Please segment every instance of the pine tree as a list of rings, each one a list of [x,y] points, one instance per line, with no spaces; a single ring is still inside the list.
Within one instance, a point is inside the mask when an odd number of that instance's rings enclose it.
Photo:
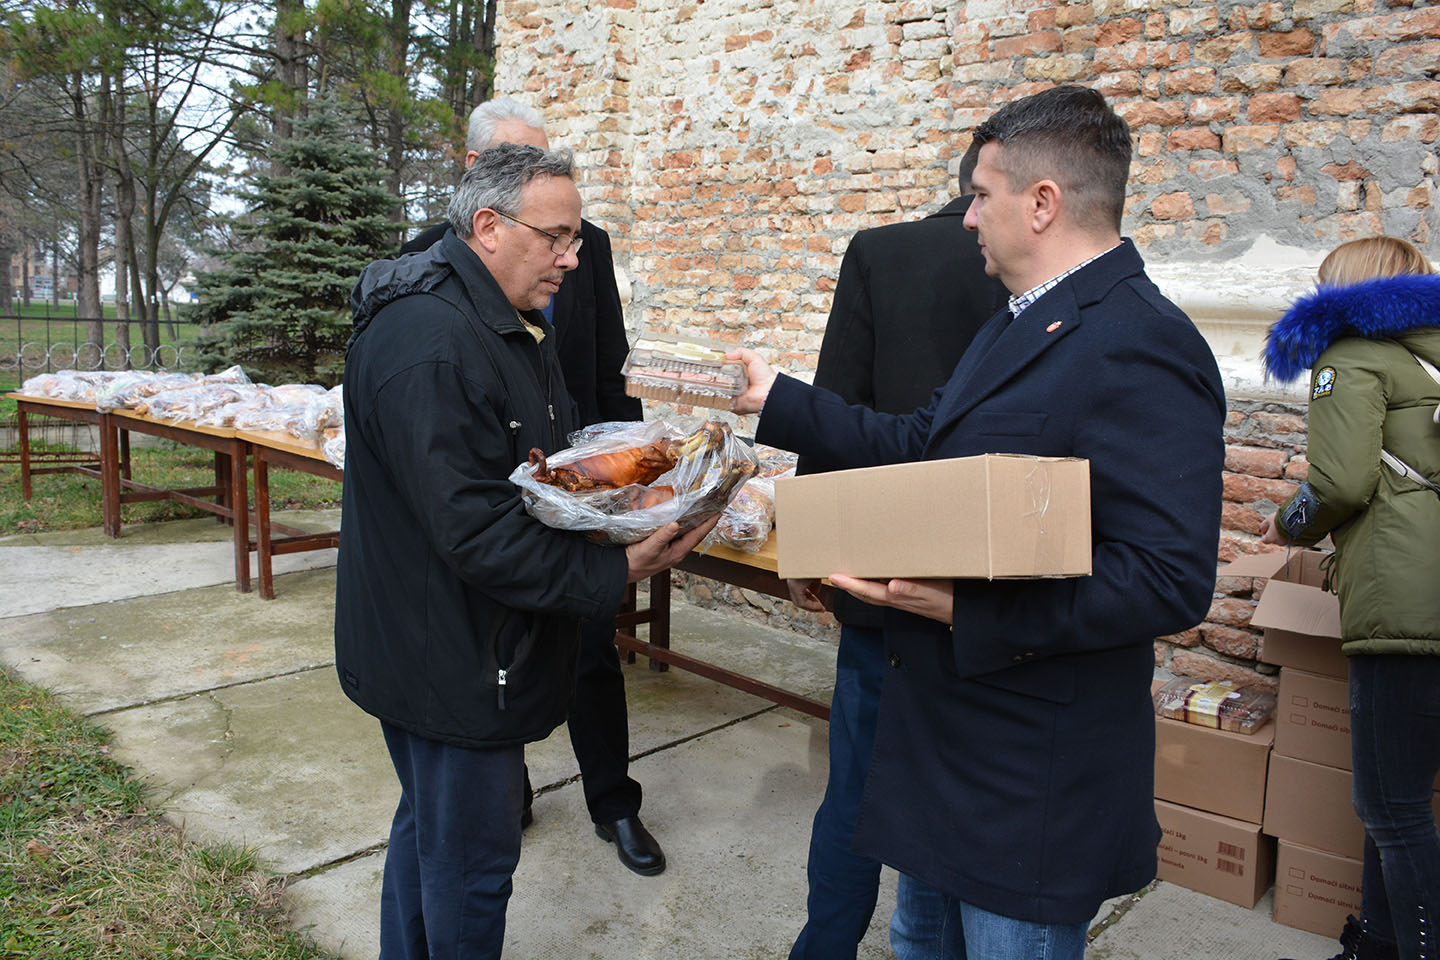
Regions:
[[[384,189],[385,167],[378,154],[353,140],[344,113],[331,100],[313,101],[290,139],[276,143],[266,156],[273,172],[254,176],[253,189],[241,195],[251,208],[233,224],[241,249],[226,256],[226,267],[197,277],[199,302],[196,318],[211,328],[200,344],[202,365],[209,371],[239,363],[254,380],[275,383],[315,382],[330,386],[342,379],[345,344],[351,329],[349,294],[361,271],[373,260],[390,254],[395,200]]]

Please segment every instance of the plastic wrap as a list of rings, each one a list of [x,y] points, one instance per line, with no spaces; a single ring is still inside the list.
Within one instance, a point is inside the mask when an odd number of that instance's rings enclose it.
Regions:
[[[755,452],[759,462],[758,477],[774,477],[788,473],[793,475],[798,463],[798,454],[763,444],[755,444]]]
[[[1186,677],[1175,677],[1154,693],[1154,700],[1157,714],[1169,718],[1212,728],[1249,734],[1263,726],[1273,713],[1276,705],[1276,695],[1263,689],[1242,686],[1228,680],[1209,683]]]
[[[232,413],[233,426],[238,430],[281,432],[299,438],[305,436],[306,418],[311,404],[327,394],[325,388],[318,385],[287,384],[278,386],[264,386],[259,396],[238,406]]]
[[[106,412],[122,408],[134,409],[142,400],[162,391],[182,388],[196,384],[202,379],[200,375],[183,373],[163,374],[139,371],[127,371],[116,377],[96,393],[95,401],[98,412]]]
[[[322,443],[322,453],[324,457],[330,464],[343,471],[345,456],[345,436],[343,428]]]
[[[97,394],[116,378],[122,375],[123,371],[88,371],[62,370],[55,373],[42,374],[26,379],[17,392],[23,395],[47,399],[75,402],[94,402]]]
[[[521,489],[527,511],[548,527],[587,532],[598,541],[621,544],[638,542],[673,520],[687,527],[723,510],[737,488],[753,476],[758,462],[750,448],[735,437],[723,421],[681,418],[628,424],[554,454],[545,462],[548,470],[562,475],[568,466],[598,455],[630,452],[642,448],[665,452],[674,464],[648,483],[572,491],[536,479],[537,463],[519,464],[508,478]]]
[[[299,426],[297,437],[321,445],[343,432],[344,417],[342,385],[337,385],[311,401]]]
[[[249,383],[219,383],[202,381],[188,387],[160,392],[142,400],[134,407],[137,412],[156,419],[174,421],[190,421],[199,426],[226,427],[233,426],[233,415],[238,405],[255,401],[261,388]]]
[[[776,477],[794,475],[792,467],[787,471],[771,476],[757,476],[746,482],[735,494],[725,508],[716,526],[699,545],[702,552],[719,543],[749,553],[758,552],[769,539],[775,520],[774,483]],[[760,469],[763,474],[764,463],[762,459]]]

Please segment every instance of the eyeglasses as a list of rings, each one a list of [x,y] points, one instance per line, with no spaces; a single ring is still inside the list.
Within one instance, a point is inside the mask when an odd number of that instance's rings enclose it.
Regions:
[[[550,249],[556,256],[561,256],[572,250],[578,254],[583,244],[583,237],[578,234],[570,237],[560,234],[556,234],[542,229],[513,216],[497,210],[495,214],[518,223],[546,236],[551,239]]]

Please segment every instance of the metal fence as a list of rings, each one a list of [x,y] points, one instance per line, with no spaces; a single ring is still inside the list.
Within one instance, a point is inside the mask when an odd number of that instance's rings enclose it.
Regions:
[[[31,376],[65,369],[102,370],[130,369],[160,371],[189,369],[195,359],[193,347],[184,344],[162,343],[154,351],[142,342],[132,342],[128,347],[119,343],[109,331],[100,344],[86,338],[88,326],[97,319],[84,317],[28,317],[16,315],[0,315],[0,383],[9,382],[16,384]],[[138,340],[140,333],[137,321],[127,321],[132,325],[131,336]],[[99,322],[112,328],[120,321],[104,317]]]

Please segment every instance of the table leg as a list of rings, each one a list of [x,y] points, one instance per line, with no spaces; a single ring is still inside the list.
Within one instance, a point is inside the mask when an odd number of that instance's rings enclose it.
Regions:
[[[254,456],[254,486],[255,490],[257,557],[260,597],[268,601],[274,598],[271,547],[270,512],[270,500],[268,490],[268,464],[262,452],[257,449]]]
[[[247,486],[246,442],[236,439],[232,444],[230,453],[227,458],[229,462],[227,497],[232,514],[237,590],[241,592],[251,592],[250,575],[248,522],[249,511]]]
[[[26,411],[22,408],[17,410],[17,421],[20,457],[22,488],[23,499],[29,501],[32,496],[32,485],[28,428]]]
[[[102,414],[99,424],[100,444],[100,463],[102,518],[105,534],[116,539],[121,536],[121,510],[120,505],[121,487],[116,425],[111,414]]]
[[[652,618],[650,622],[650,643],[669,650],[671,622],[670,571],[666,569],[652,576],[650,580],[650,606]],[[649,662],[650,669],[657,672],[667,672],[670,665],[651,658]]]
[[[123,429],[119,429],[119,456],[121,476],[126,479],[131,479],[130,431]]]

